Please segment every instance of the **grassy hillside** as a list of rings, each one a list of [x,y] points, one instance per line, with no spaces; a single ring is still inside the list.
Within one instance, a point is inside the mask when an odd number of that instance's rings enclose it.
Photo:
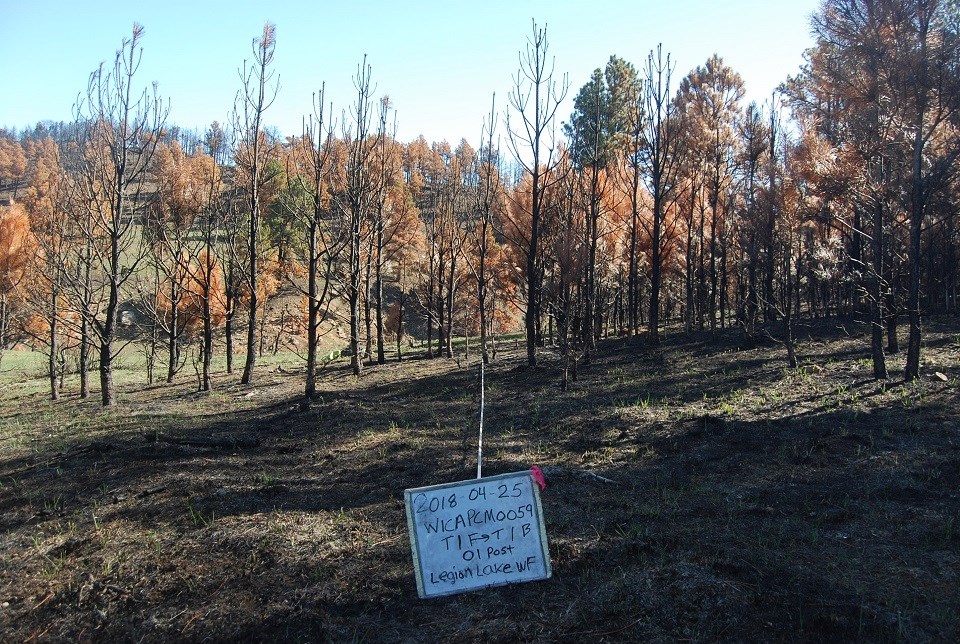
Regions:
[[[484,473],[489,475],[541,466],[549,479],[542,499],[555,576],[545,581],[429,600],[417,599],[403,505],[403,489],[474,477],[479,390],[476,356],[467,361],[418,359],[371,368],[358,381],[341,362],[323,371],[321,398],[305,409],[298,398],[303,376],[296,362],[264,366],[248,388],[221,374],[211,395],[195,394],[195,382],[147,387],[134,378],[122,383],[118,408],[103,412],[94,402],[44,400],[42,385],[7,380],[0,402],[0,628],[4,639],[193,640],[553,641],[720,640],[952,640],[960,633],[960,322],[951,318],[930,325],[921,382],[874,382],[862,328],[830,321],[798,329],[801,368],[786,369],[782,346],[744,343],[737,332],[670,337],[660,348],[623,340],[605,341],[570,393],[560,395],[558,364],[548,349],[542,368],[526,369],[521,350],[505,346],[488,372]]]

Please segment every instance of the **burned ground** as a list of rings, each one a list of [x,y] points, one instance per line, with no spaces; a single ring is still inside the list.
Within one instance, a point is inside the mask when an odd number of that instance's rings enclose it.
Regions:
[[[478,386],[477,360],[422,360],[371,367],[357,380],[338,362],[323,371],[320,398],[301,406],[302,371],[259,371],[252,386],[239,386],[236,376],[218,375],[214,394],[196,394],[192,384],[124,387],[115,410],[73,398],[54,403],[9,387],[0,400],[0,631],[5,641],[60,640],[558,641],[840,639],[946,641],[960,637],[960,322],[942,319],[929,329],[921,382],[873,381],[863,330],[829,320],[800,328],[802,367],[786,369],[782,346],[747,342],[737,333],[670,335],[661,347],[628,340],[605,340],[570,392],[561,395],[556,358],[545,349],[542,367],[525,368],[521,351],[506,345],[488,370],[484,473],[493,474],[541,466],[550,480],[542,499],[555,576],[545,581],[429,600],[417,599],[403,505],[403,489],[469,478],[475,474]]]

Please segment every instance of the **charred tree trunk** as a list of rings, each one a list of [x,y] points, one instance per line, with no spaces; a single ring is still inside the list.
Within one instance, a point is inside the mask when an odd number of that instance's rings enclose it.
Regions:
[[[873,223],[873,236],[872,240],[873,262],[871,280],[871,350],[873,366],[873,374],[876,379],[887,379],[888,375],[885,360],[883,343],[884,327],[884,314],[885,290],[883,277],[884,273],[884,250],[885,246],[883,229],[884,211],[882,204],[878,198],[874,204]]]

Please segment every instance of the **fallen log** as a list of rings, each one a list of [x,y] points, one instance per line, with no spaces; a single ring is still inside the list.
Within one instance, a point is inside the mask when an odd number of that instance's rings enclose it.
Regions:
[[[559,475],[569,475],[606,484],[618,484],[618,482],[588,470],[581,470],[573,468],[568,468],[560,466],[544,466],[542,471],[548,478]]]

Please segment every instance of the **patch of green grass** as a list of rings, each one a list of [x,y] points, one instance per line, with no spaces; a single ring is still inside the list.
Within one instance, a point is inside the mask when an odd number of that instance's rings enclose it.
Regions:
[[[264,486],[269,486],[275,484],[277,480],[277,476],[273,474],[265,471],[259,473],[255,476],[255,480],[259,485]]]
[[[55,497],[44,501],[44,510],[49,513],[60,512],[63,508],[63,495],[58,495]]]
[[[792,371],[792,375],[796,382],[803,385],[809,385],[817,381],[814,369],[809,365],[800,365],[792,370],[788,369],[787,371]]]
[[[151,546],[157,556],[162,556],[162,542],[158,534],[154,531],[150,531],[146,536],[146,540]]]
[[[590,450],[582,453],[580,457],[580,461],[591,465],[606,464],[613,464],[621,451],[617,448],[607,446],[594,450]]]
[[[542,461],[549,460],[552,456],[558,452],[558,448],[551,442],[546,442],[539,439],[536,444],[526,448],[523,451],[523,457],[535,461]]]
[[[898,401],[903,408],[908,409],[918,406],[922,406],[926,398],[926,392],[925,385],[919,381],[902,385],[898,392]]]
[[[66,565],[67,560],[67,556],[65,552],[60,552],[58,556],[54,557],[44,556],[45,561],[40,574],[47,579],[50,580],[57,578]]]
[[[212,510],[208,513],[198,510],[193,507],[192,502],[188,500],[187,505],[188,515],[195,528],[196,527],[202,527],[207,528],[212,527],[215,521],[215,514]]]
[[[619,526],[614,530],[615,534],[622,539],[633,541],[647,541],[651,539],[652,535],[652,531],[647,525],[639,523],[630,523],[630,524]]]
[[[648,391],[631,400],[620,398],[616,398],[611,401],[611,406],[613,407],[614,415],[622,419],[628,415],[626,412],[630,409],[637,409],[646,410],[650,409],[654,402],[652,394]],[[661,402],[665,406],[669,403],[664,398]]]
[[[0,382],[20,382],[27,377],[32,378],[43,377],[46,371],[47,356],[41,352],[29,350],[4,350],[0,359]]]
[[[732,403],[728,401],[722,401],[716,408],[716,412],[722,415],[731,416],[735,414],[736,410],[736,406]]]

